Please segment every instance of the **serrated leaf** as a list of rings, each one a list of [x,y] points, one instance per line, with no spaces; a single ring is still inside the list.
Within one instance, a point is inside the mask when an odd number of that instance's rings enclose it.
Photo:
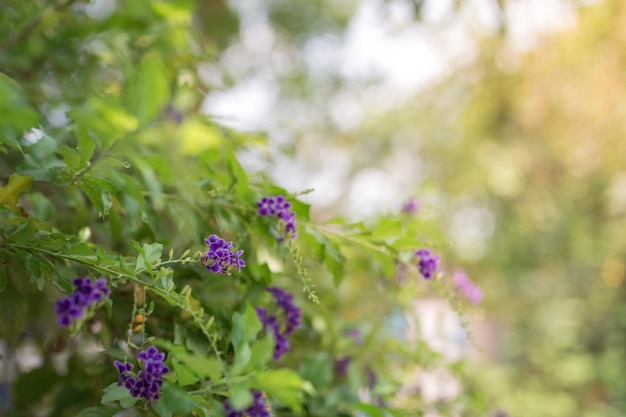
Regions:
[[[8,182],[5,187],[0,187],[0,205],[14,205],[18,203],[19,199],[21,193],[29,190],[31,186],[32,182],[32,176],[24,176],[17,174],[12,174],[9,178]]]
[[[101,400],[101,404],[106,404],[118,401],[122,408],[128,408],[136,403],[137,398],[132,397],[129,391],[123,386],[118,386],[118,382],[115,382],[103,389],[103,395]]]

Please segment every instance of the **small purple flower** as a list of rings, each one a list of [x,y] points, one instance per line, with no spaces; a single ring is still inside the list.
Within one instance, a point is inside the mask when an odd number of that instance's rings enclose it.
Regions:
[[[453,276],[454,281],[456,285],[460,291],[465,297],[469,302],[475,305],[479,304],[482,300],[483,294],[482,290],[474,283],[468,278],[464,271],[460,270],[456,270]]]
[[[334,369],[335,375],[339,376],[340,377],[345,376],[347,373],[348,368],[352,358],[350,356],[346,356],[342,358],[335,358],[334,361]]]
[[[415,256],[420,258],[417,265],[419,271],[425,279],[430,279],[438,268],[440,255],[434,255],[427,249],[420,249],[415,252]]]
[[[233,244],[232,242],[228,242],[214,234],[211,234],[205,241],[208,246],[208,250],[200,259],[200,264],[210,271],[219,274],[230,274],[231,271],[236,268],[241,273],[241,268],[246,266],[245,261],[240,258],[243,253],[243,249],[236,252],[231,251]]]
[[[419,202],[415,199],[409,199],[404,205],[402,211],[408,214],[415,214],[419,209]]]
[[[291,205],[284,196],[279,195],[275,197],[264,197],[259,201],[255,202],[258,208],[258,213],[263,217],[270,216],[274,216],[278,217],[282,226],[282,230],[283,236],[278,238],[278,242],[283,242],[286,238],[295,239],[297,235],[295,216],[295,212],[288,211],[291,209]]]
[[[228,400],[224,402],[223,406],[226,413],[226,417],[270,417],[269,406],[265,403],[262,392],[255,390],[252,391],[253,399],[253,403],[246,409],[241,411],[237,411],[233,409]]]
[[[135,375],[131,373],[133,365],[126,363],[122,363],[118,361],[114,361],[114,366],[118,369],[119,375],[118,386],[124,386],[130,393],[132,397],[139,398],[144,398],[149,401],[153,401],[158,399],[160,395],[160,388],[163,383],[163,375],[169,372],[169,368],[164,365],[165,354],[159,351],[153,346],[137,354],[137,358],[143,362],[143,368]]]
[[[301,321],[301,310],[293,304],[293,295],[292,295],[277,287],[270,287],[265,289],[271,293],[280,308],[283,310],[285,319],[283,329],[281,329],[281,323],[276,315],[268,315],[267,311],[261,307],[256,308],[259,321],[263,324],[264,328],[271,328],[276,342],[273,359],[277,360],[289,351],[290,345],[287,336],[291,334],[299,325]]]
[[[75,289],[71,295],[65,298],[58,299],[55,304],[54,310],[58,317],[58,325],[65,327],[69,326],[73,320],[78,320],[82,318],[85,311],[93,306],[98,304],[103,301],[109,296],[110,292],[107,286],[107,280],[102,278],[94,282],[89,277],[80,277],[73,280],[72,283]]]

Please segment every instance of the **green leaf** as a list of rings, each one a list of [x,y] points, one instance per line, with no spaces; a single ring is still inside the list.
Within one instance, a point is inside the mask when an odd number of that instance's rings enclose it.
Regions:
[[[167,407],[162,399],[160,399],[157,401],[152,403],[151,406],[152,411],[153,411],[160,417],[172,417],[173,415],[172,411]]]
[[[295,372],[289,369],[280,369],[261,372],[255,375],[251,385],[255,388],[265,391],[269,396],[274,397],[283,403],[297,414],[302,413],[302,405],[300,399],[300,391],[313,391],[311,384],[304,380]]]
[[[81,167],[81,158],[78,152],[72,149],[65,145],[61,145],[57,148],[57,152],[62,158],[63,162],[70,168],[74,171],[78,171]]]
[[[118,413],[119,409],[101,405],[97,406],[91,407],[84,409],[75,416],[77,417],[111,417]]]
[[[272,359],[275,345],[274,339],[271,332],[268,332],[265,337],[254,342],[251,347],[251,352],[246,372],[250,372],[264,369],[265,365]]]
[[[221,363],[217,358],[198,355],[187,352],[185,346],[175,345],[165,340],[157,339],[154,344],[167,350],[177,359],[182,363],[188,366],[195,374],[201,378],[209,378],[213,380],[217,380],[221,377],[222,371]]]
[[[174,413],[181,413],[186,414],[191,413],[195,407],[194,401],[186,391],[177,386],[166,381],[161,388],[161,397],[160,401],[163,402],[168,410]]]
[[[178,360],[174,358],[171,362],[173,368],[176,374],[178,381],[178,385],[182,387],[189,385],[195,384],[199,381],[199,377],[195,375],[192,369]]]
[[[157,263],[160,262],[162,254],[163,249],[163,245],[157,242],[150,244],[144,244],[140,248],[138,242],[133,242],[134,247],[139,251],[139,255],[136,263],[135,272],[144,269],[149,272],[153,271],[152,270],[152,266]]]
[[[0,205],[15,205],[18,203],[19,199],[21,193],[30,189],[32,182],[32,176],[24,176],[17,174],[12,174],[10,177],[7,185],[3,187],[0,187]]]
[[[192,396],[193,401],[194,399],[196,409],[194,412],[194,415],[200,416],[199,412],[197,410],[200,410],[201,413],[202,411],[203,417],[213,417],[213,413],[211,411],[211,405],[207,400],[202,397],[198,396]]]
[[[108,214],[112,206],[112,198],[111,194],[113,188],[110,182],[104,179],[91,176],[81,177],[79,184],[80,189],[85,193],[94,206],[98,209],[100,217],[106,217]]]
[[[370,417],[386,417],[386,413],[378,407],[374,405],[370,404],[363,403],[359,403],[352,406],[352,408],[360,414],[363,413]]]
[[[90,160],[94,153],[96,147],[96,143],[92,138],[89,132],[85,127],[81,126],[75,126],[75,129],[74,129],[78,144],[77,149],[76,149],[84,166]]]
[[[250,346],[247,342],[242,342],[235,350],[234,354],[235,356],[235,360],[231,368],[231,373],[234,375],[240,375],[244,368],[249,362],[251,358],[251,351]]]
[[[253,401],[253,397],[248,386],[240,384],[236,384],[231,387],[231,397],[229,400],[232,407],[236,410],[244,410],[251,405]]]
[[[402,223],[400,220],[392,219],[383,219],[373,228],[371,232],[371,236],[372,240],[383,241],[395,237],[402,236]]]
[[[129,109],[135,113],[141,124],[145,124],[151,121],[161,112],[168,102],[170,94],[169,87],[169,81],[166,75],[166,67],[160,55],[153,53],[149,53],[142,59],[140,72],[132,74],[128,79],[127,88],[128,93],[127,98]]]
[[[258,318],[256,311],[250,304],[247,303],[243,314],[238,312],[233,315],[233,327],[231,337],[234,349],[236,349],[243,343],[249,342],[255,339],[258,332],[262,329],[262,325]]]
[[[118,382],[114,382],[108,386],[103,390],[103,395],[101,400],[101,404],[107,404],[112,402],[119,401],[122,408],[128,408],[136,403],[137,398],[132,397],[129,391],[123,386],[118,386]]]
[[[75,259],[91,264],[95,264],[97,261],[97,256],[94,251],[90,249],[86,243],[81,242],[74,245],[68,250],[63,254],[70,256]]]

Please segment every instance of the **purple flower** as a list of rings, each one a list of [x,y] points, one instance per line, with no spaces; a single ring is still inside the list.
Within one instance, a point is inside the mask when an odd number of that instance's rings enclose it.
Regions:
[[[103,301],[109,296],[110,292],[107,286],[107,280],[102,278],[94,282],[89,277],[80,277],[73,280],[72,283],[75,289],[71,295],[65,298],[58,299],[55,304],[54,310],[58,317],[58,325],[65,327],[69,326],[73,320],[78,320],[82,318],[85,311],[93,306],[98,304]]]
[[[409,199],[404,205],[402,211],[408,214],[415,214],[419,209],[419,203],[417,200],[413,199]]]
[[[456,285],[460,291],[470,303],[476,305],[480,303],[483,297],[483,293],[481,289],[468,278],[464,271],[460,270],[456,270],[453,276],[454,281]]]
[[[164,364],[165,354],[159,351],[153,346],[137,354],[137,358],[143,362],[143,368],[135,375],[131,373],[133,365],[126,363],[122,363],[118,361],[114,361],[114,366],[118,369],[119,375],[118,386],[125,386],[132,396],[136,398],[144,398],[149,401],[153,401],[158,399],[160,395],[160,388],[163,383],[162,376],[170,371]]]
[[[239,258],[243,253],[243,249],[236,252],[231,251],[233,244],[232,242],[228,242],[214,234],[211,234],[205,241],[208,246],[208,250],[200,259],[200,264],[210,271],[219,274],[230,274],[231,271],[236,268],[241,273],[241,268],[246,266],[245,261]]]
[[[352,358],[350,356],[346,356],[342,358],[335,358],[334,361],[334,369],[335,375],[340,376],[345,376],[347,373],[348,368]]]
[[[284,196],[279,195],[275,197],[264,197],[259,201],[255,202],[258,208],[258,212],[262,217],[271,216],[275,216],[279,218],[282,228],[283,236],[279,237],[277,241],[282,242],[286,238],[294,239],[297,235],[295,217],[295,212],[288,211],[291,209],[291,203],[288,202]]]
[[[265,289],[271,293],[278,305],[284,311],[284,326],[281,326],[281,323],[276,315],[269,315],[265,309],[261,307],[256,308],[259,321],[263,324],[264,328],[271,328],[276,343],[274,352],[273,359],[277,360],[289,351],[290,345],[287,336],[291,334],[299,325],[301,321],[301,310],[293,304],[293,295],[292,295],[277,287],[270,287]]]
[[[228,400],[224,402],[223,406],[226,413],[226,417],[270,417],[269,406],[265,403],[262,392],[255,390],[252,391],[253,399],[253,403],[247,408],[245,410],[239,411],[234,410]]]
[[[417,265],[419,271],[425,279],[430,279],[438,268],[440,255],[434,255],[427,249],[420,249],[415,252],[415,256],[420,258]]]

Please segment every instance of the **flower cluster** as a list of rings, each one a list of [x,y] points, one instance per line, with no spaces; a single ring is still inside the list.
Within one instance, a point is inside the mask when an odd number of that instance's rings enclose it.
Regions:
[[[277,239],[281,242],[286,238],[294,239],[297,235],[295,217],[295,212],[290,212],[291,205],[284,196],[279,195],[275,197],[264,197],[256,203],[259,215],[264,217],[269,216],[275,216],[280,219],[284,229],[283,232],[283,236]]]
[[[114,361],[114,366],[119,370],[119,377],[118,386],[125,386],[133,397],[138,398],[142,397],[150,401],[158,400],[159,396],[160,388],[163,382],[162,376],[170,371],[164,364],[165,354],[159,351],[153,346],[137,354],[137,358],[143,362],[143,369],[138,372],[136,376],[130,373],[133,367],[130,363],[122,363],[118,361]]]
[[[55,304],[54,310],[58,317],[58,326],[69,326],[73,320],[78,320],[82,318],[86,309],[98,304],[108,297],[110,292],[107,286],[107,280],[102,278],[94,282],[89,277],[80,277],[73,280],[74,292],[68,297],[58,299]]]
[[[475,305],[479,304],[483,297],[483,293],[481,289],[474,283],[468,278],[464,271],[459,270],[454,273],[453,278],[456,285],[460,291],[466,298],[469,302]]]
[[[292,295],[277,287],[271,287],[266,289],[275,299],[279,307],[283,310],[285,319],[284,326],[281,326],[281,323],[276,315],[269,315],[265,309],[261,307],[257,307],[257,314],[264,328],[271,328],[276,342],[273,359],[277,360],[289,351],[290,345],[287,336],[291,334],[299,326],[301,319],[301,312],[299,308],[293,304],[293,295]]]
[[[224,409],[226,413],[226,417],[270,417],[269,406],[265,403],[262,392],[255,390],[252,391],[253,399],[253,403],[249,407],[242,411],[237,411],[232,408],[229,401],[224,401]]]
[[[438,268],[440,255],[434,255],[427,249],[420,249],[415,252],[415,256],[420,258],[417,265],[419,271],[425,279],[430,279]]]
[[[200,264],[210,271],[219,274],[229,274],[231,270],[236,268],[241,273],[241,268],[246,266],[245,261],[239,258],[243,253],[243,249],[233,253],[232,250],[233,242],[228,242],[214,234],[211,234],[205,241],[208,246],[207,252],[200,257]]]

